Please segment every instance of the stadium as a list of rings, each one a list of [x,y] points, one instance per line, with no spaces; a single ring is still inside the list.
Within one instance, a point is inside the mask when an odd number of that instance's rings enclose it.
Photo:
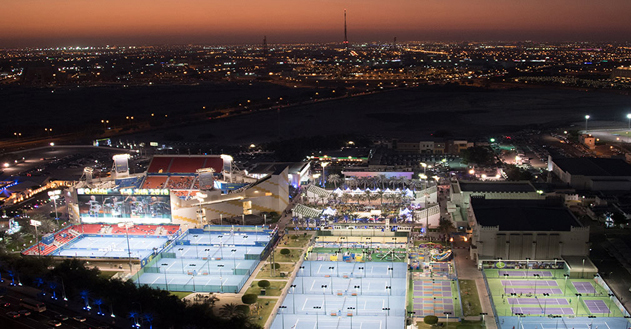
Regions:
[[[92,168],[85,168],[82,179],[63,193],[68,204],[70,224],[53,233],[43,236],[37,244],[23,251],[22,255],[51,257],[56,259],[75,258],[83,259],[100,268],[130,269],[124,278],[131,279],[136,283],[169,290],[205,292],[238,292],[277,239],[277,232],[261,226],[211,225],[233,217],[245,219],[245,215],[284,211],[288,203],[288,168],[282,165],[261,176],[250,176],[234,167],[230,156],[153,156],[146,173],[133,175],[129,173],[129,155],[115,155],[111,178],[97,179],[92,177]]]

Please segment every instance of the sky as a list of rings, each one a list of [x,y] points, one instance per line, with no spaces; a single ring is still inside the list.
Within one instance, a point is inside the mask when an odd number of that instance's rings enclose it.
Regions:
[[[343,9],[348,11],[348,38],[351,43],[380,41],[389,42],[395,37],[400,41],[523,41],[630,41],[631,0],[336,0],[103,0],[3,0],[0,21],[0,48],[28,46],[94,46],[110,44],[244,44],[261,43],[265,34],[269,43],[338,42],[343,40]]]

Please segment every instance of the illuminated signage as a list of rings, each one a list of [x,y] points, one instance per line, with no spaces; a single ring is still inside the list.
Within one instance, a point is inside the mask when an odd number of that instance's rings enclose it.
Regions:
[[[107,189],[102,189],[96,188],[92,189],[88,188],[80,188],[76,190],[78,195],[164,195],[166,196],[171,195],[169,189]]]

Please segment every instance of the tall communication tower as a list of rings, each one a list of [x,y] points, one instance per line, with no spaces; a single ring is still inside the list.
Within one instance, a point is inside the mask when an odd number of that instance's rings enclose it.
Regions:
[[[343,43],[345,48],[348,49],[347,29],[346,13],[346,9],[344,9],[344,39]]]
[[[267,56],[267,45],[266,36],[264,36],[263,43],[263,56]]]

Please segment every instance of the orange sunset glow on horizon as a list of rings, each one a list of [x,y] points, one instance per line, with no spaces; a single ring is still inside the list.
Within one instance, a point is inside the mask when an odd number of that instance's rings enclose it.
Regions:
[[[436,0],[346,1],[314,0],[304,1],[272,0],[265,1],[245,0],[228,1],[198,0],[167,1],[163,0],[110,0],[96,1],[74,0],[28,0],[3,3],[3,17],[0,21],[0,47],[44,45],[48,46],[72,43],[114,43],[118,42],[147,44],[164,43],[257,43],[267,34],[270,43],[295,42],[340,42],[343,36],[343,10],[348,9],[348,31],[350,43],[393,39],[395,35],[400,40],[490,40],[517,40],[534,39],[555,41],[593,39],[623,41],[631,34],[631,26],[628,22],[628,15],[631,11],[631,0],[613,0],[601,2],[583,0],[531,1],[505,0]]]

